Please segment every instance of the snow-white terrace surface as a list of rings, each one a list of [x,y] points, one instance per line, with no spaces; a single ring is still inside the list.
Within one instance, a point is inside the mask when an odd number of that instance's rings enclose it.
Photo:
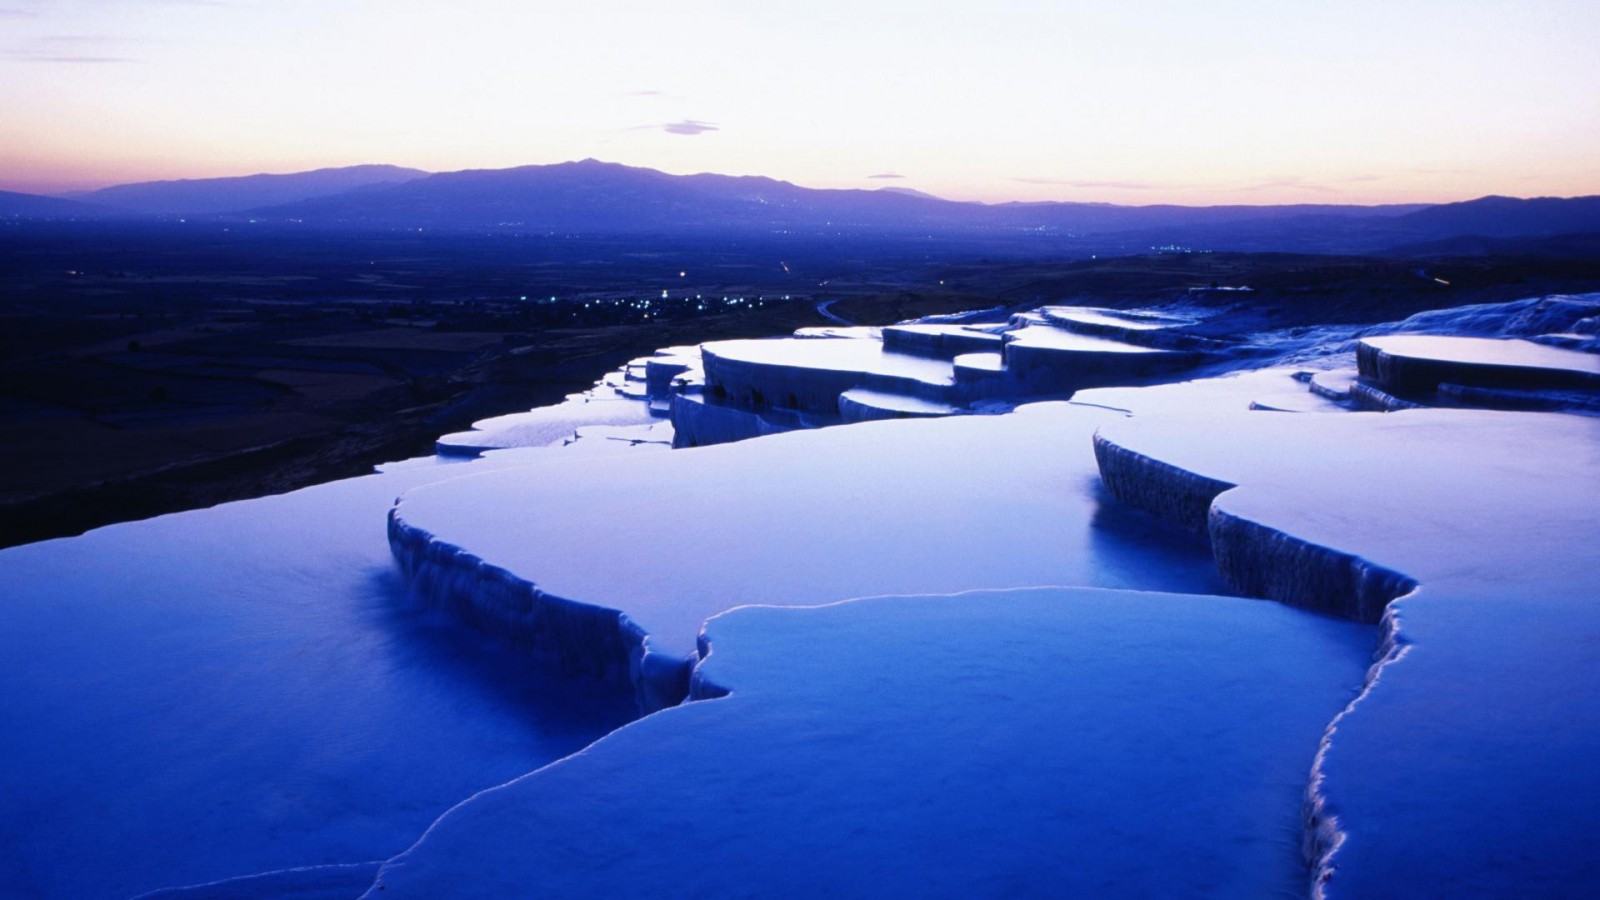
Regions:
[[[1152,313],[1119,312],[1089,307],[1048,306],[1043,309],[1052,319],[1063,322],[1075,322],[1084,324],[1131,331],[1152,331],[1192,324],[1197,320]]]
[[[1309,383],[1312,391],[1336,400],[1348,400],[1352,389],[1359,377],[1358,370],[1350,368],[1340,368],[1338,369],[1326,369],[1312,373]]]
[[[951,405],[909,396],[860,388],[845,391],[841,396],[841,405],[847,402],[882,410],[918,415],[949,415],[957,411]]]
[[[1399,334],[1365,338],[1362,342],[1392,356],[1485,367],[1507,366],[1565,371],[1590,375],[1600,379],[1600,355],[1545,345],[1524,340],[1501,340],[1485,338]]]
[[[861,600],[819,608],[744,607],[711,619],[705,630],[710,652],[696,677],[732,695],[665,710],[610,735],[583,753],[461,804],[383,870],[367,898],[452,896],[563,897],[591,894],[683,898],[778,896],[919,897],[1274,896],[1304,889],[1298,846],[1298,804],[1309,759],[1321,731],[1361,679],[1372,631],[1263,602],[1222,597],[1060,588]]]
[[[1299,405],[1330,411],[1342,411],[1340,407],[1309,394],[1307,384],[1295,377],[1300,370],[1293,368],[1271,368],[1238,373],[1221,377],[1181,382],[1144,388],[1100,388],[1077,391],[1072,398],[1072,404],[1105,408],[1144,417],[1167,416],[1208,418],[1223,413],[1248,411],[1253,405],[1280,408]],[[1205,427],[1190,422],[1187,427]]]
[[[762,366],[845,372],[871,373],[906,377],[938,386],[953,383],[953,369],[950,361],[885,351],[880,340],[865,338],[776,338],[709,342],[702,347],[707,355],[730,361]]]
[[[1174,351],[1129,344],[1116,340],[1075,333],[1051,327],[1036,325],[1008,332],[1010,343],[1024,346],[1083,352],[1141,354],[1170,354]]]
[[[957,367],[998,373],[1004,370],[1005,366],[1002,354],[997,352],[975,352],[959,354],[953,358],[953,364]]]
[[[649,447],[586,438],[566,450],[513,450],[472,462],[413,464],[285,494],[99,529],[83,536],[0,549],[0,750],[0,897],[123,898],[155,889],[287,868],[379,860],[405,848],[435,816],[462,798],[578,749],[633,716],[632,697],[611,698],[536,671],[521,656],[418,606],[393,565],[382,519],[397,495],[419,484],[562,452],[640,453]],[[348,885],[358,868],[314,872],[317,881]],[[279,896],[281,880],[254,896]],[[249,896],[215,890],[201,896]]]
[[[622,611],[650,636],[652,652],[691,657],[695,636],[707,617],[744,602],[809,605],[857,596],[1056,584],[1171,590],[1214,584],[1208,557],[1167,555],[1159,533],[1144,534],[1145,542],[1116,540],[1103,529],[1117,520],[1104,512],[1091,443],[1092,432],[1116,413],[1049,402],[1026,406],[1007,416],[868,423],[684,451],[543,465],[464,478],[408,492],[394,510],[398,523],[568,600]],[[639,552],[597,552],[595,542],[621,522],[644,541]]]
[[[1250,343],[1261,349],[1278,354],[1277,364],[1315,365],[1333,356],[1332,365],[1344,365],[1344,355],[1355,352],[1358,339],[1402,333],[1408,334],[1489,337],[1530,337],[1565,331],[1600,313],[1600,293],[1579,295],[1550,295],[1500,303],[1480,304],[1424,311],[1400,321],[1368,325],[1336,325],[1316,326],[1249,335]]]
[[[469,456],[488,450],[518,447],[539,447],[559,444],[570,438],[580,426],[601,424],[621,426],[649,424],[653,420],[647,405],[623,396],[614,388],[598,385],[589,391],[569,396],[561,403],[524,412],[509,414],[475,422],[469,431],[447,434],[437,439],[438,452]]]
[[[798,339],[836,339],[877,340],[881,338],[881,327],[875,326],[812,326],[795,330],[794,337]]]
[[[1600,820],[1600,658],[1594,654],[1600,423],[1571,416],[1438,411],[1345,414],[1282,368],[1157,388],[1096,390],[1000,416],[870,424],[666,453],[671,428],[615,394],[625,372],[562,412],[533,411],[493,425],[509,447],[470,463],[410,462],[373,476],[0,552],[0,682],[0,781],[0,894],[100,897],[297,866],[319,866],[190,891],[192,897],[350,896],[391,852],[423,838],[384,870],[382,895],[640,893],[675,896],[807,893],[1260,895],[1299,892],[1297,800],[1315,762],[1313,842],[1330,895],[1594,895],[1600,872],[1588,842]],[[506,577],[637,617],[658,652],[692,658],[700,620],[712,615],[700,690],[732,696],[668,709],[500,790],[473,793],[545,763],[627,717],[613,707],[572,708],[551,699],[583,688],[533,673],[522,658],[409,601],[391,567],[380,516],[403,491],[397,519],[415,517]],[[1394,605],[1367,692],[1341,718],[1373,631],[1272,603],[1208,596],[1225,589],[1203,547],[1114,500],[1101,487],[1090,438],[1096,430],[1165,470],[1143,486],[1224,489],[1209,524],[1230,577],[1314,595],[1329,567],[1400,573],[1421,585]],[[1402,329],[1533,335],[1566,328],[1598,306],[1593,295],[1449,310],[1362,330],[1348,325],[1261,338],[1288,356],[1336,364],[1360,336]],[[866,344],[872,329],[834,329],[796,344]],[[797,607],[871,594],[982,591],[964,596],[863,599],[815,610]],[[610,403],[640,412],[631,425],[600,425]],[[1315,416],[1248,410],[1252,406],[1328,411]]]
[[[952,335],[982,341],[992,340],[997,344],[1001,339],[996,329],[1003,327],[998,325],[980,326],[957,324],[926,324],[914,322],[885,327],[901,332],[937,336]]]
[[[1238,544],[1244,531],[1249,575],[1292,592],[1315,585],[1319,567],[1356,565],[1398,572],[1421,585],[1389,607],[1389,654],[1363,699],[1333,728],[1319,772],[1317,845],[1329,896],[1438,895],[1574,896],[1592,892],[1600,877],[1590,838],[1600,817],[1600,785],[1591,763],[1600,757],[1600,657],[1593,649],[1600,627],[1595,575],[1600,568],[1600,423],[1578,416],[1445,410],[1321,416],[1215,415],[1198,428],[1195,418],[1136,416],[1106,425],[1099,434],[1111,445],[1198,478],[1240,486],[1217,496],[1209,518],[1213,542]]]

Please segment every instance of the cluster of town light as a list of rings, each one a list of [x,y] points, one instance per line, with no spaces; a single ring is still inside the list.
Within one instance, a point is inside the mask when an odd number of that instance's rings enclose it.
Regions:
[[[665,309],[663,300],[679,309],[689,308],[697,312],[705,312],[719,306],[726,309],[737,308],[762,308],[771,302],[792,300],[792,295],[782,295],[771,298],[761,295],[755,297],[722,295],[709,297],[699,293],[674,297],[668,290],[662,290],[659,298],[619,297],[592,297],[582,300],[581,308],[587,310],[620,309],[632,309],[638,311],[644,319],[651,318]],[[547,301],[543,298],[532,298],[528,295],[518,295],[519,302],[557,303],[561,300],[555,295],[549,296]],[[571,301],[576,306],[581,302],[575,298]]]

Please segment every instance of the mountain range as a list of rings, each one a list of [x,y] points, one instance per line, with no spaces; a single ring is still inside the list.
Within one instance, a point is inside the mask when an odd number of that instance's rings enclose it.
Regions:
[[[375,186],[397,184],[429,175],[425,171],[386,165],[360,165],[340,168],[327,168],[292,174],[256,174],[251,176],[145,182],[114,186],[70,196],[81,202],[139,214],[179,216],[194,216],[240,214],[256,208],[295,203]]]
[[[291,174],[148,182],[116,186],[63,198],[0,192],[0,217],[15,219],[225,219],[345,230],[432,230],[655,235],[802,234],[1074,239],[1112,249],[1176,243],[1209,249],[1328,251],[1367,251],[1467,237],[1516,238],[1600,232],[1600,197],[1518,199],[1498,196],[1442,205],[1125,206],[1097,203],[1057,202],[988,204],[951,201],[904,189],[818,190],[766,177],[701,174],[682,176],[591,159],[557,164],[437,173],[384,165],[364,165]]]

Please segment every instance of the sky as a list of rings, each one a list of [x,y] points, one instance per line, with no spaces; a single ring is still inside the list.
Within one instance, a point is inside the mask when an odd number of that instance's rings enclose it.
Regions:
[[[620,2],[607,0],[0,0],[0,189],[52,194],[141,180],[280,172],[384,162],[436,171],[551,163],[591,157],[667,171],[767,175],[815,188],[905,187],[965,201],[1052,200],[1190,204],[1447,202],[1494,193],[1520,196],[1600,194],[1600,3],[1593,0],[1059,0],[877,2],[870,0]]]

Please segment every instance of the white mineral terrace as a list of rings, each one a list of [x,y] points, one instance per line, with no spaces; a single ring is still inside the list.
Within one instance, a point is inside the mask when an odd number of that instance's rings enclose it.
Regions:
[[[1588,845],[1600,788],[1587,762],[1600,757],[1600,663],[1590,637],[1600,632],[1593,577],[1600,568],[1600,421],[1572,415],[1443,410],[1320,416],[1216,415],[1201,429],[1190,419],[1139,416],[1106,425],[1097,436],[1106,483],[1122,498],[1208,530],[1224,576],[1245,591],[1363,618],[1375,618],[1390,599],[1382,664],[1371,672],[1368,694],[1331,728],[1311,793],[1314,850],[1327,894],[1354,897],[1415,894],[1565,896],[1589,892],[1600,872]]]
[[[1524,340],[1500,340],[1484,338],[1398,334],[1362,339],[1365,343],[1386,354],[1414,359],[1484,367],[1506,366],[1583,373],[1600,380],[1600,355],[1545,345]]]
[[[445,455],[472,456],[488,450],[518,447],[536,447],[557,444],[571,438],[579,426],[599,424],[623,426],[649,424],[653,419],[647,406],[613,388],[601,385],[583,393],[571,395],[562,403],[525,412],[505,415],[474,422],[472,430],[444,435],[436,441],[436,451]]]
[[[540,539],[510,546],[481,508],[491,494],[526,509],[570,506],[544,488],[512,488],[506,474],[474,477],[484,487],[451,515],[441,489],[415,490],[396,511],[396,523],[442,544],[481,547],[489,555],[469,560],[563,598],[610,596],[657,655],[680,653],[668,636],[721,602],[805,605],[805,589],[861,594],[915,592],[920,578],[961,586],[1030,574],[1043,560],[1058,584],[1105,584],[1111,544],[1051,557],[1075,530],[1070,490],[1048,489],[1026,434],[1053,429],[1064,448],[1096,426],[1100,472],[1114,495],[1208,535],[1223,576],[1239,590],[1367,622],[1389,610],[1365,694],[1342,715],[1328,717],[1306,798],[1315,892],[1353,896],[1439,887],[1564,894],[1596,881],[1580,845],[1600,793],[1576,760],[1600,757],[1600,691],[1571,689],[1600,683],[1600,666],[1577,644],[1558,643],[1563,628],[1600,631],[1586,587],[1600,560],[1592,535],[1600,502],[1600,424],[1582,417],[1434,410],[1351,414],[1331,397],[1350,384],[1348,372],[1311,393],[1312,372],[1277,368],[1159,387],[1081,390],[1070,405],[1036,404],[1011,416],[869,426],[769,438],[698,454],[646,478],[724,483],[723,496],[693,501],[647,573],[583,571],[536,549]],[[761,883],[765,868],[787,869],[794,833],[767,839],[751,820],[825,824],[845,815],[867,830],[858,845],[910,860],[901,804],[883,810],[884,824],[840,798],[915,752],[893,738],[893,718],[855,687],[816,696],[814,714],[758,689],[749,713],[841,732],[860,748],[877,744],[848,726],[855,708],[884,729],[881,757],[866,749],[836,761],[819,735],[734,737],[749,721],[698,710],[692,731],[719,746],[759,747],[757,758],[808,759],[818,786],[752,805],[749,786],[774,779],[771,763],[726,761],[715,777],[689,775],[699,750],[652,758],[679,709],[641,723],[564,770],[559,766],[465,805],[379,876],[383,889],[423,895],[474,870],[559,890],[561,870],[522,861],[504,834],[570,835],[560,852],[618,872],[623,884],[692,863],[691,847],[717,847],[713,894]],[[692,785],[710,818],[676,816],[688,799],[654,792],[638,807],[642,832],[686,835],[645,860],[625,859],[639,842],[624,829],[599,838],[594,813],[559,811],[558,786],[614,767],[651,772],[654,783]],[[795,657],[856,682],[852,660],[865,656],[873,673],[892,671],[893,642],[836,624],[808,639],[817,612],[761,621],[814,651]],[[1281,891],[1301,876],[1290,866],[1282,882],[1237,882],[1166,850],[1148,893]],[[1047,877],[1051,884],[1140,884],[1115,851],[1102,847]],[[740,677],[718,675],[718,625],[701,645],[714,651],[697,675],[698,695],[740,703]],[[954,849],[918,864],[930,893],[963,882],[970,869]],[[597,514],[663,532],[671,523],[606,493]],[[804,467],[823,496],[787,501],[766,493]],[[1008,529],[1025,521],[1053,537],[990,571],[990,556],[1029,543]],[[621,460],[594,479],[631,493],[628,471],[668,461],[662,456]],[[1177,761],[1145,766],[1123,749],[1123,762],[1168,784],[1181,781]],[[1050,833],[1032,805],[1002,804],[1028,834]],[[1051,844],[1095,848],[1115,816]],[[695,571],[739,533],[744,560]],[[941,819],[989,821],[985,802],[963,800]],[[918,681],[951,724],[964,700]],[[978,656],[994,629],[968,618],[965,648]],[[1529,731],[1566,764],[1513,750]],[[953,544],[926,528],[959,516],[964,528]],[[785,509],[768,531],[739,509]],[[1090,682],[1076,681],[1074,697],[1117,705]],[[1082,459],[1065,452],[1054,475],[1080,478]],[[1183,808],[1185,791],[1170,789],[1158,805],[1167,816]],[[932,639],[907,626],[894,632],[925,654]],[[1009,693],[974,674],[963,685],[986,695]],[[1045,490],[1058,500],[1026,511],[1017,501]],[[1088,595],[1030,619],[1038,630]],[[1009,757],[994,766],[1012,775],[1040,769]],[[1002,605],[1020,596],[1015,590],[967,598]],[[987,784],[984,776],[943,774],[939,783]],[[1238,601],[1193,597],[1217,615]],[[764,582],[740,582],[745,567],[779,576]],[[635,663],[632,676],[646,681],[664,668]],[[631,580],[649,584],[651,596],[627,596]],[[838,658],[819,649],[845,643],[858,649]],[[1149,837],[1159,826],[1146,819],[1128,833]],[[906,692],[875,677],[868,682],[899,698]],[[449,527],[446,539],[410,517]],[[1147,703],[1163,705],[1159,690],[1141,689]],[[1291,645],[1270,637],[1271,660]],[[866,599],[833,610],[890,603]],[[941,485],[932,496],[910,481]],[[1125,770],[1112,783],[1136,783]]]
[[[1349,368],[1341,368],[1313,372],[1308,383],[1312,392],[1336,401],[1346,401],[1350,399],[1352,386],[1356,383],[1359,376],[1358,370]]]
[[[1072,332],[1052,327],[1032,326],[1008,332],[1009,344],[1058,350],[1091,353],[1122,353],[1129,354],[1174,355],[1173,351],[1129,344],[1120,341]]]
[[[974,353],[965,353],[955,356],[952,363],[958,368],[965,368],[985,372],[1000,372],[1004,370],[1004,358],[999,352],[976,352]]]
[[[897,394],[858,388],[844,392],[840,397],[841,414],[850,419],[850,407],[857,407],[894,414],[929,416],[951,415],[957,410],[948,404]]]
[[[884,330],[893,330],[907,333],[935,335],[972,336],[982,340],[986,337],[998,340],[998,336],[990,330],[998,326],[979,326],[950,323],[921,323],[914,322],[889,326],[885,326]]]
[[[1013,316],[1008,326],[893,326],[925,357],[884,351],[877,328],[818,329],[800,338],[708,344],[702,393],[698,350],[681,346],[632,363],[560,405],[490,420],[440,441],[441,456],[388,465],[381,474],[0,551],[0,754],[0,893],[19,896],[192,898],[520,896],[1539,896],[1599,895],[1600,609],[1600,417],[1435,408],[1353,413],[1352,406],[1587,397],[1596,358],[1547,370],[1552,345],[1372,336],[1400,331],[1531,337],[1592,331],[1600,297],[1552,297],[1423,313],[1400,322],[1250,335],[1239,353],[1167,353],[1069,331],[1129,328],[1130,313],[1061,308]],[[1156,386],[1078,390],[1069,402],[1014,404],[1088,384],[1147,383],[1171,366],[1302,359],[1304,363]],[[1391,349],[1411,389],[1350,371],[1363,337],[1362,364]],[[1530,385],[1528,372],[1577,373],[1577,387]],[[966,351],[1009,326],[1008,354]],[[1440,388],[1432,365],[1482,378]]]
[[[717,359],[757,366],[880,374],[903,377],[936,385],[952,384],[953,374],[950,361],[885,351],[880,340],[854,338],[777,338],[710,342],[702,346],[704,353]]]
[[[1220,412],[1232,412],[1256,409],[1308,408],[1323,411],[1341,411],[1342,407],[1311,394],[1299,368],[1273,368],[1243,372],[1215,378],[1181,382],[1149,388],[1098,388],[1079,391],[1071,397],[1074,404],[1105,408],[1140,416],[1191,417],[1209,418]]]
[[[833,896],[1000,897],[1180,896],[1257,897],[1303,892],[1297,806],[1316,739],[1362,677],[1371,629],[1240,598],[1066,588],[859,600],[820,608],[743,607],[706,624],[695,701],[640,720],[569,759],[460,804],[381,871],[367,898],[434,897],[470,889],[479,896],[575,896],[598,882],[609,895],[663,897]]]
[[[566,627],[561,621],[540,622],[541,599],[625,612],[629,626],[647,635],[654,666],[638,668],[645,649],[630,637],[573,625],[595,642],[595,654],[620,653],[607,664],[634,677],[673,677],[670,667],[692,658],[695,636],[705,618],[742,602],[813,604],[855,596],[1054,584],[1175,589],[1210,583],[1206,560],[1141,565],[1147,551],[1106,541],[1093,525],[1102,514],[1090,435],[1115,413],[1057,403],[1027,406],[1009,415],[862,424],[621,460],[583,460],[458,479],[439,489],[409,491],[394,510],[391,534],[397,556],[448,605],[477,605],[486,585],[498,592],[510,581],[530,585],[528,601],[483,601],[484,626],[523,633],[537,648],[548,629]],[[600,556],[588,551],[587,535],[603,534],[619,521],[646,539],[644,552]],[[662,684],[639,684],[646,706]],[[1164,545],[1156,539],[1149,550],[1166,560]]]
[[[1114,311],[1088,307],[1048,306],[1043,311],[1053,321],[1064,324],[1076,323],[1128,331],[1155,331],[1194,323],[1194,319],[1177,317],[1154,313],[1143,313],[1127,311]]]

